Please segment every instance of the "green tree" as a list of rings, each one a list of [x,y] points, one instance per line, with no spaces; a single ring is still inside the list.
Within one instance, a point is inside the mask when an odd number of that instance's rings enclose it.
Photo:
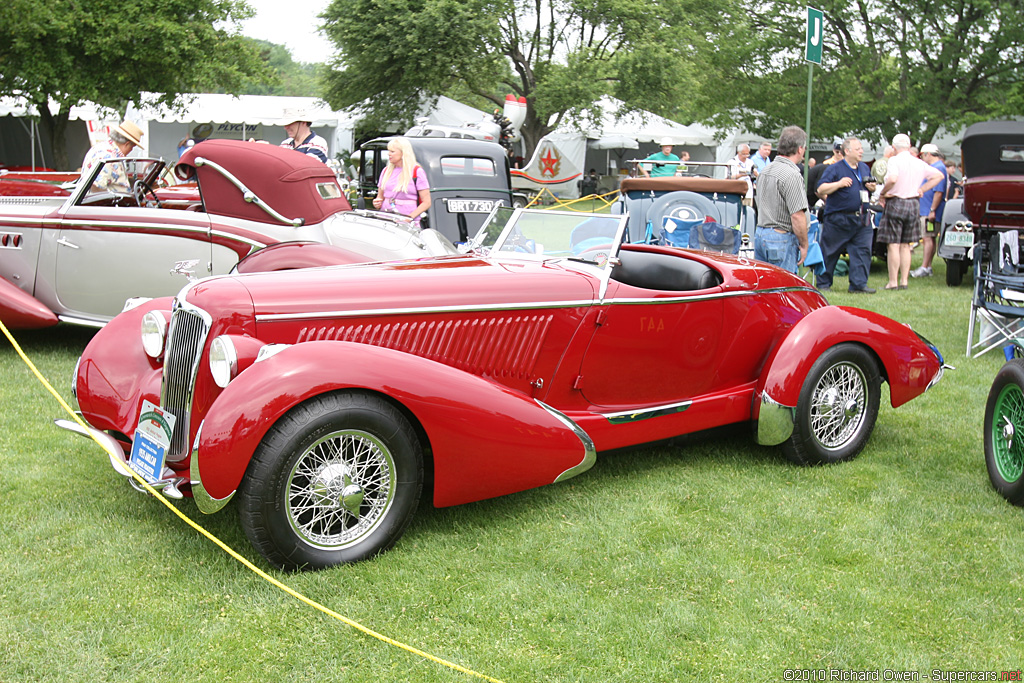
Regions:
[[[243,94],[260,95],[315,97],[320,95],[319,72],[323,65],[294,61],[290,52],[285,46],[261,40],[251,40],[273,76],[265,80],[251,81],[243,88]]]
[[[0,5],[0,93],[22,95],[37,106],[42,124],[54,142],[54,166],[70,168],[63,141],[71,107],[86,100],[121,111],[130,102],[138,102],[141,91],[162,93],[161,102],[172,105],[182,93],[216,91],[219,87],[233,93],[240,92],[248,81],[269,76],[251,42],[224,27],[252,15],[250,7],[240,0],[49,0],[8,0]],[[60,108],[52,115],[47,104],[52,102]]]
[[[975,121],[1020,114],[1024,98],[1024,14],[1020,0],[823,0],[815,4],[825,15],[823,65],[814,71],[812,133],[817,139],[852,133],[873,141],[888,139],[897,132],[908,132],[917,145],[931,140],[942,125],[953,130]],[[701,105],[721,123],[737,123],[765,135],[774,135],[783,125],[805,121],[807,70],[803,57],[806,4],[801,0],[762,0],[755,2],[749,19],[728,40],[739,48],[739,70],[720,70],[701,94]],[[722,91],[734,94],[732,106],[723,107]]]
[[[689,111],[690,93],[696,89],[705,69],[702,59],[715,54],[708,38],[718,29],[719,9],[699,0],[386,0],[333,0],[323,15],[325,32],[338,49],[338,55],[326,77],[326,99],[337,108],[367,102],[376,121],[408,121],[423,102],[452,91],[474,93],[501,108],[506,93],[527,97],[527,116],[522,130],[528,155],[542,136],[566,119],[592,109],[601,95],[610,94],[623,101],[627,109],[646,110],[680,119]]]

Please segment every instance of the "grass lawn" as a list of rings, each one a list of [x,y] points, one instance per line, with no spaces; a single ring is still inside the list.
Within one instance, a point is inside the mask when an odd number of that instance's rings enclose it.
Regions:
[[[975,361],[964,358],[971,278],[959,289],[946,288],[941,260],[932,279],[913,280],[907,291],[883,292],[885,263],[875,261],[869,284],[880,289],[874,296],[848,295],[844,278],[837,278],[830,303],[867,307],[908,323],[938,345],[955,369],[932,392],[894,411],[885,390],[875,434],[858,460],[837,466],[802,470],[785,462],[776,449],[758,447],[746,428],[695,436],[676,443],[601,455],[592,471],[562,484],[451,509],[423,508],[395,549],[372,561],[316,573],[277,576],[297,590],[371,629],[493,678],[509,682],[783,681],[793,668],[918,672],[925,681],[935,671],[1016,671],[1024,662],[1024,511],[1006,504],[987,483],[981,432],[986,394],[1003,358],[997,351]],[[162,504],[129,488],[95,445],[51,426],[60,408],[36,383],[7,342],[0,339],[0,568],[0,681],[147,681],[466,681],[475,679],[380,642],[321,614],[263,582],[172,515]],[[92,333],[63,325],[53,330],[17,334],[24,348],[66,398],[73,364]],[[267,567],[245,540],[233,508],[206,518],[188,499],[174,504],[261,567]]]

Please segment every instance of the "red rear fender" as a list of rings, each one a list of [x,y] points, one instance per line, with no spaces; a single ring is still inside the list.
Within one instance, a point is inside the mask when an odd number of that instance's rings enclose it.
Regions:
[[[242,372],[218,397],[206,415],[193,468],[210,498],[224,500],[237,489],[251,458],[267,430],[290,409],[312,397],[332,391],[366,390],[385,395],[401,406],[423,429],[433,456],[435,481],[434,502],[438,507],[470,502],[549,484],[584,471],[593,464],[594,456],[591,440],[563,416],[548,409],[534,399],[486,379],[420,357],[385,348],[347,342],[322,341],[294,345]]]
[[[880,372],[890,385],[891,404],[895,408],[923,393],[941,369],[940,363],[934,352],[908,327],[871,311],[837,306],[827,306],[811,312],[796,324],[768,360],[756,395],[759,399],[765,394],[782,406],[795,407],[804,381],[812,365],[825,350],[840,343],[853,342],[868,347],[881,362]],[[755,405],[755,416],[760,407]]]

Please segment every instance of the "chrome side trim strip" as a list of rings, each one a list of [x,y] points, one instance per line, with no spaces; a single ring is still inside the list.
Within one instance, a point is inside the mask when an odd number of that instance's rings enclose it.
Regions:
[[[82,219],[64,219],[60,221],[62,228],[71,228],[95,226],[99,227],[127,229],[131,228],[149,231],[160,229],[168,231],[200,233],[206,235],[209,231],[209,226],[193,226],[170,223],[134,223],[118,221],[97,221]]]
[[[257,322],[311,319],[365,317],[380,315],[406,315],[415,314],[525,310],[605,305],[660,305],[693,302],[787,292],[803,292],[808,290],[799,286],[760,290],[738,291],[656,298],[617,298],[599,302],[591,300],[536,302],[524,302],[505,304],[472,304],[452,306],[367,309],[348,311],[329,311],[314,313],[269,314],[257,315]],[[353,264],[357,267],[362,264]]]
[[[196,435],[191,452],[190,469],[190,476],[193,498],[200,511],[205,514],[212,514],[223,508],[233,497],[237,491],[233,491],[223,499],[217,499],[211,496],[202,483],[198,465],[199,453],[198,455],[199,444],[204,424],[201,423]]]
[[[553,483],[557,483],[574,477],[591,469],[596,462],[596,448],[592,440],[581,427],[564,414],[541,401],[535,399],[536,403],[573,431],[580,440],[584,448],[584,455],[580,463],[566,470],[556,477]]]
[[[211,230],[210,232],[211,236],[224,238],[236,241],[248,245],[252,248],[259,249],[265,248],[268,244],[220,230]]]
[[[159,229],[170,232],[185,232],[224,238],[236,241],[258,249],[266,247],[265,243],[252,239],[221,230],[212,229],[208,226],[193,226],[169,223],[165,224],[143,223],[132,223],[116,221],[92,221],[79,219],[71,220],[65,219],[60,222],[62,228],[73,228],[94,226],[107,228],[134,229],[153,231]],[[30,223],[38,225],[41,219],[29,220],[5,219],[5,223],[16,222]]]
[[[605,418],[610,424],[624,424],[643,420],[666,415],[684,412],[692,405],[692,401],[686,401],[632,411],[624,411],[612,413],[601,413],[601,416]]]
[[[770,446],[781,444],[792,436],[794,428],[795,412],[795,407],[786,406],[779,403],[770,397],[766,392],[762,392],[761,402],[757,424],[757,442],[762,445]]]
[[[596,304],[592,299],[573,301],[520,303],[478,305],[472,304],[448,306],[370,309],[347,311],[330,311],[314,313],[268,314],[255,316],[258,322],[311,319],[364,317],[368,316],[406,314],[472,312],[504,311],[563,308],[589,307]]]
[[[108,321],[100,321],[74,317],[75,316],[59,315],[57,316],[59,321],[77,325],[97,328],[101,328],[105,326]]]

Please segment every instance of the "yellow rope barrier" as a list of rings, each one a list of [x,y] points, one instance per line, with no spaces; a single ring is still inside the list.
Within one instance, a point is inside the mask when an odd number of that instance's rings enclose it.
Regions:
[[[543,207],[552,210],[567,210],[581,212],[590,212],[603,209],[612,205],[618,198],[619,191],[615,190],[601,195],[597,195],[593,194],[568,201],[562,200],[556,196],[547,188],[542,188],[530,200],[526,208],[533,208],[540,204],[545,194],[549,195],[553,203],[552,207]],[[584,209],[573,208],[573,205],[587,201],[591,202],[590,208]],[[601,205],[597,207],[592,206],[595,201]]]
[[[152,495],[188,525],[212,542],[256,575],[292,597],[324,613],[365,634],[383,642],[464,674],[495,683],[503,683],[501,681],[471,670],[390,638],[358,623],[305,596],[267,574],[211,533],[185,515],[154,489],[140,475],[130,468],[126,468],[135,480],[139,483]],[[43,386],[58,402],[63,409],[84,429],[89,430],[88,426],[51,385],[31,361],[11,334],[7,327],[0,320],[0,330],[10,342],[17,353],[32,373]],[[107,453],[109,452],[100,440],[92,436],[93,441]],[[119,458],[122,454],[113,454]]]

